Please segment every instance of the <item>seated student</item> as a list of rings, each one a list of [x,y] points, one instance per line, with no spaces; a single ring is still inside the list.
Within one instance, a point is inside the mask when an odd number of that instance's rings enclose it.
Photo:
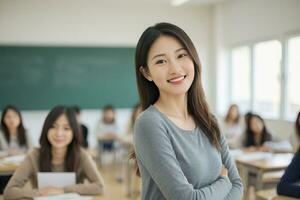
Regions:
[[[25,153],[31,146],[31,142],[27,133],[23,125],[21,114],[18,108],[12,105],[7,105],[3,110],[1,119],[0,140],[0,149],[1,151],[5,151],[7,155],[14,155],[22,153]]]
[[[280,195],[290,196],[293,197],[300,198],[300,147],[298,147],[298,149],[294,156],[294,157],[289,165],[285,171],[285,172],[277,186],[277,193]],[[298,142],[300,142],[300,140],[298,137]]]
[[[20,199],[33,198],[37,196],[55,195],[58,194],[74,192],[84,195],[98,195],[103,193],[103,180],[94,162],[88,153],[84,149],[80,147],[78,139],[79,135],[79,128],[76,120],[76,116],[73,109],[63,106],[57,106],[50,111],[44,123],[40,139],[40,149],[35,149],[30,153],[28,155],[15,172],[4,191],[4,199]],[[76,172],[76,184],[65,187],[64,188],[54,187],[37,188],[37,172]],[[33,189],[27,189],[24,185],[30,180]],[[89,183],[83,183],[86,178]]]
[[[295,152],[299,149],[300,145],[300,112],[299,112],[296,119],[295,124],[295,129],[294,133],[292,133],[291,137],[289,138],[290,140],[290,144],[291,142],[294,152]]]
[[[120,139],[123,144],[133,144],[133,130],[135,122],[135,121],[140,113],[141,112],[141,108],[139,104],[136,104],[133,108],[130,119],[128,122],[125,132]]]
[[[241,135],[242,137],[243,128],[241,123],[241,119],[239,109],[237,105],[235,104],[234,104],[229,107],[227,114],[225,118],[221,124],[221,128],[224,133],[228,144],[230,148],[238,148],[242,146]]]
[[[246,147],[245,151],[270,151],[270,148],[264,146],[264,143],[272,140],[272,136],[266,127],[264,121],[259,115],[255,114],[251,114],[247,116],[246,123],[247,121],[246,128],[246,129],[244,137],[244,147]]]
[[[81,123],[80,116],[81,112],[79,107],[78,106],[74,106],[72,107],[76,113],[76,117],[80,127],[81,135],[81,144],[84,148],[88,148],[89,147],[88,140],[88,129],[85,125]]]
[[[117,138],[118,140],[118,127],[115,120],[115,109],[113,106],[109,105],[108,105],[104,107],[103,110],[102,118],[97,125],[96,128],[95,132],[99,142],[99,147],[103,149],[105,151],[112,151],[114,147],[114,142]]]

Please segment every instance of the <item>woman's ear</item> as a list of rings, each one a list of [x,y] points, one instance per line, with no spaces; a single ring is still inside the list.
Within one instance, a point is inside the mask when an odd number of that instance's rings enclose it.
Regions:
[[[148,70],[147,70],[142,66],[140,66],[139,70],[145,78],[149,81],[153,81],[153,80],[150,75]]]

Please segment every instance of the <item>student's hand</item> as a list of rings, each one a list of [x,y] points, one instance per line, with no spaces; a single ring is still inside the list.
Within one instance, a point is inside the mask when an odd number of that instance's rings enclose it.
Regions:
[[[110,140],[117,140],[118,139],[118,135],[116,133],[110,132],[108,133],[107,133],[104,135],[105,139]]]
[[[221,173],[220,176],[224,177],[228,177],[228,171],[224,165],[222,165]]]
[[[257,147],[253,146],[251,146],[249,147],[244,149],[245,152],[254,152],[258,150]]]
[[[258,148],[258,151],[266,152],[270,152],[271,150],[271,148],[266,146],[262,146]]]
[[[64,193],[64,189],[62,188],[55,187],[49,186],[50,187],[46,187],[38,190],[38,196],[42,196],[55,195],[62,194]]]

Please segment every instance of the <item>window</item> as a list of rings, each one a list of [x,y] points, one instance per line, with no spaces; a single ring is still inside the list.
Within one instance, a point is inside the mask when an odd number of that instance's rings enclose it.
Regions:
[[[300,110],[300,57],[300,36],[296,37],[295,37],[288,40],[287,53],[288,51],[287,62],[287,91],[286,112],[286,118],[293,120],[295,120],[297,114]]]
[[[282,55],[281,44],[279,41],[273,40],[270,41],[259,43],[254,46],[254,95],[253,93],[254,101],[253,108],[254,112],[261,114],[265,117],[270,118],[279,118],[280,110],[280,101],[281,69],[281,59]]]
[[[284,119],[294,121],[300,109],[300,58],[299,54],[300,50],[300,35],[295,37],[291,37],[284,41],[274,40],[265,41],[257,43],[251,43],[247,45],[235,47],[230,52],[230,62],[225,71],[222,72],[222,76],[227,76],[229,86],[224,88],[226,77],[221,83],[218,76],[218,89],[222,88],[222,92],[227,95],[221,96],[218,94],[218,101],[227,102],[219,105],[222,109],[217,109],[223,111],[228,109],[228,105],[235,103],[239,106],[242,113],[252,111],[261,115],[265,118],[274,119]],[[282,48],[285,43],[286,48]],[[217,112],[222,115],[223,113]]]
[[[231,91],[231,99],[232,103],[234,103],[238,105],[242,113],[248,112],[250,109],[250,94],[251,96],[250,77],[251,71],[250,64],[251,60],[250,59],[250,48],[245,46],[233,49],[231,56],[231,85],[230,83]]]

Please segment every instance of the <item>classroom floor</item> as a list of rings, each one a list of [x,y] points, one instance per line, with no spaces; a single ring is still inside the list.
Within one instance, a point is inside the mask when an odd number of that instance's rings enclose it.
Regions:
[[[123,182],[117,181],[117,178],[120,173],[121,169],[121,166],[104,165],[103,167],[99,167],[99,171],[100,171],[104,179],[105,185],[105,193],[103,197],[103,200],[139,200],[140,196],[139,195],[135,195],[135,197],[128,197],[127,194],[126,188],[126,184],[125,179]],[[139,187],[135,189],[139,190]]]

